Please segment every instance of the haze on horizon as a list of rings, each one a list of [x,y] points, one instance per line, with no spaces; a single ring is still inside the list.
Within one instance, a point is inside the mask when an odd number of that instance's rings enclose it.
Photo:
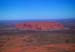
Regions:
[[[71,18],[75,18],[75,13],[74,15],[75,9],[75,5],[74,7],[75,3],[74,4],[75,0],[0,0],[0,20],[34,20],[39,19],[37,20],[43,19],[41,20],[46,19],[60,19]]]

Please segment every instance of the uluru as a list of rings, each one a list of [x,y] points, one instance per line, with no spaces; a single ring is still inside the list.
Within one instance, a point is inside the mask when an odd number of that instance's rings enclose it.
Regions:
[[[24,23],[16,24],[16,28],[19,29],[32,30],[38,30],[43,31],[56,30],[63,30],[64,29],[64,25],[60,23],[54,22],[26,22]]]

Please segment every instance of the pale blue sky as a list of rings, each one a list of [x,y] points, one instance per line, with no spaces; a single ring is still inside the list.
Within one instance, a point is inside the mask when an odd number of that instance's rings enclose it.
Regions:
[[[19,19],[24,20],[24,19],[27,20],[44,19],[59,19],[70,18],[75,17],[74,13],[75,9],[75,5],[74,7],[75,3],[74,4],[75,0],[0,0],[0,20],[21,20]]]

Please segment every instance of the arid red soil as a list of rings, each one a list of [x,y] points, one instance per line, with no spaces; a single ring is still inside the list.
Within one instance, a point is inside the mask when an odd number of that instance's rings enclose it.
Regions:
[[[5,29],[4,27],[1,31],[0,29],[0,52],[75,52],[75,30],[62,30],[64,29],[64,25],[59,23],[53,22],[25,22],[27,23],[17,24],[16,23],[16,27],[13,29],[14,28],[9,28],[9,27]],[[25,30],[20,30],[20,29],[24,29]],[[41,31],[37,31],[38,30],[42,30]],[[50,31],[48,30],[53,30],[51,31]],[[37,30],[35,31],[33,30]],[[54,30],[56,31],[52,31]],[[58,30],[60,31],[57,31]]]
[[[0,52],[75,52],[75,44],[71,42],[74,42],[72,41],[68,41],[73,39],[72,38],[72,37],[69,36],[70,34],[67,35],[66,33],[65,36],[61,34],[63,34],[62,32],[59,36],[59,33],[55,34],[57,33],[46,33],[42,32],[44,33],[33,33],[23,34],[17,35],[13,35],[5,36],[7,35],[3,36],[0,36],[0,41],[5,41],[5,43],[3,43],[4,45],[0,47]]]
[[[72,44],[49,44],[51,45],[39,46],[31,46],[27,47],[29,46],[21,47],[10,48],[6,48],[1,52],[75,52],[75,43],[74,45]]]

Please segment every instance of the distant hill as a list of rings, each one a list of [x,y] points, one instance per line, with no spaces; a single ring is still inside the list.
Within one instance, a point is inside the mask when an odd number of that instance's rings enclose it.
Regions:
[[[55,22],[63,24],[64,26],[72,29],[75,29],[75,19],[71,18],[69,19],[56,19],[58,20],[54,19],[52,19],[48,20],[50,19],[46,20],[0,20],[0,28],[4,27],[2,28],[7,27],[11,27],[9,26],[15,27],[16,24],[28,22],[33,22],[37,21],[38,23],[38,21],[42,22],[40,21],[45,22]]]
[[[64,26],[62,24],[55,22],[41,22],[37,21],[39,22],[29,22],[18,24],[17,23],[16,28],[20,29],[31,30],[39,30],[48,31],[51,30],[49,31],[54,30],[60,30],[64,29]]]

